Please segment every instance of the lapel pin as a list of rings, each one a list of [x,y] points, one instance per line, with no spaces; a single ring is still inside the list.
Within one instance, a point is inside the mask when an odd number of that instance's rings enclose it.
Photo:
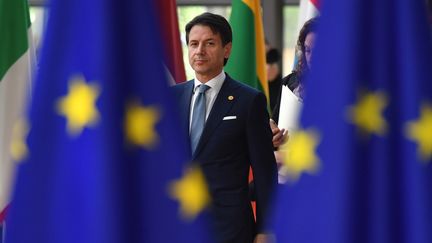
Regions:
[[[228,95],[228,100],[232,101],[233,99],[234,101],[234,96],[230,95],[229,97]]]

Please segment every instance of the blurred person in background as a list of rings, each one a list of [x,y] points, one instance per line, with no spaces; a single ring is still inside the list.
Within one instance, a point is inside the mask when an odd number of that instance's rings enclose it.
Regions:
[[[302,28],[299,35],[297,42],[297,50],[298,60],[296,65],[292,73],[282,79],[282,84],[288,87],[295,95],[301,99],[303,99],[305,94],[304,85],[306,77],[312,66],[311,62],[313,54],[313,49],[315,44],[316,34],[316,29],[318,22],[318,16],[307,21]],[[274,110],[272,118],[274,121],[278,121],[279,115],[280,103],[281,97],[279,97]]]
[[[270,110],[273,111],[280,96],[281,90],[282,80],[282,76],[280,70],[279,62],[281,57],[280,53],[277,49],[273,48],[272,48],[267,51],[266,56],[267,82],[268,80],[269,93]]]
[[[282,79],[282,85],[287,86],[301,101],[304,97],[305,92],[304,88],[304,84],[306,77],[312,66],[311,62],[313,54],[313,49],[315,44],[316,34],[316,28],[320,17],[316,17],[309,20],[305,23],[300,31],[297,43],[297,48],[298,61],[292,73]],[[281,104],[282,95],[280,95],[273,110],[272,117],[270,123],[273,134],[273,144],[275,149],[284,143],[288,136],[288,132],[283,129],[279,129],[276,122],[279,120],[279,112]],[[276,158],[278,161],[278,157],[276,154]]]

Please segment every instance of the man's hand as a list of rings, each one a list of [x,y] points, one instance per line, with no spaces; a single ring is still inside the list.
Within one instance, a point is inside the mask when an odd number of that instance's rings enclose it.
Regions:
[[[273,145],[275,148],[278,147],[284,143],[288,135],[288,132],[284,129],[279,129],[279,128],[275,122],[271,118],[270,120],[270,125],[273,135],[273,140],[272,138]]]

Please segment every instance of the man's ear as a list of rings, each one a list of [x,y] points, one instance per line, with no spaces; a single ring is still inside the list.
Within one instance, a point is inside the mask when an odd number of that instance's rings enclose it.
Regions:
[[[224,58],[228,59],[230,55],[232,47],[232,42],[227,43],[224,47]]]

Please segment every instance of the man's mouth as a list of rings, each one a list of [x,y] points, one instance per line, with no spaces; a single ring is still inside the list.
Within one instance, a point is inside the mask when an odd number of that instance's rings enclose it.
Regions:
[[[204,63],[205,62],[207,61],[204,59],[197,59],[196,58],[195,63],[200,64]]]

